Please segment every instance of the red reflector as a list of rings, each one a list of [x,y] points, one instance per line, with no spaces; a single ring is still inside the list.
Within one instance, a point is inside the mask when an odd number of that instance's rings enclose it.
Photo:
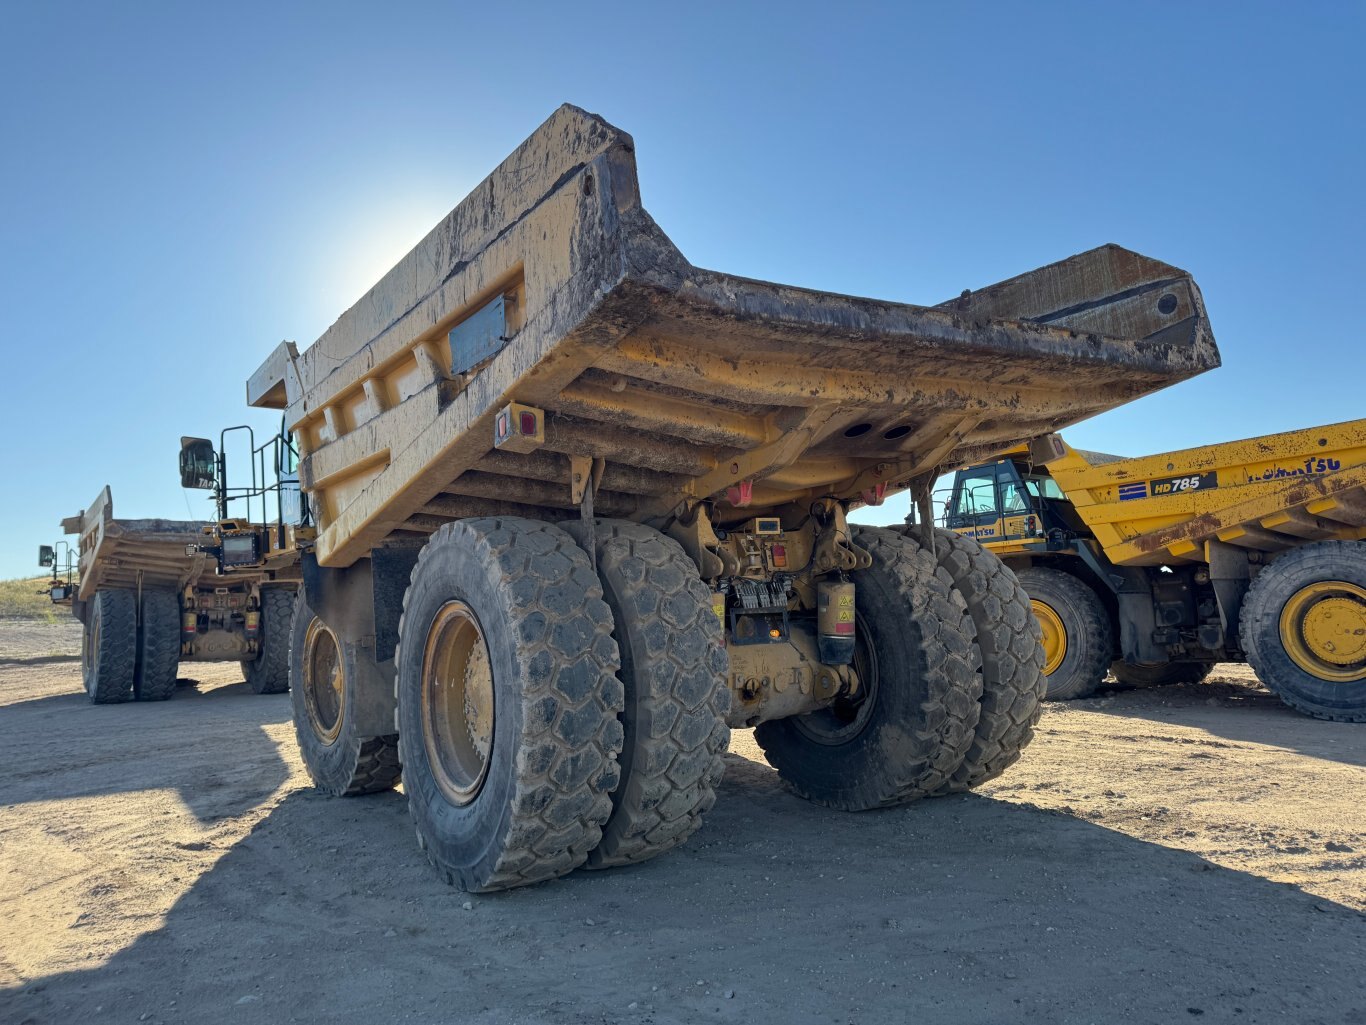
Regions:
[[[506,439],[509,435],[509,418],[506,412],[498,414],[496,422],[496,439],[501,440]]]
[[[775,567],[786,567],[787,562],[785,546],[774,544],[771,549],[772,555],[772,562]]]
[[[536,418],[533,412],[522,412],[519,417],[520,433],[526,436],[534,436],[536,433]]]
[[[727,502],[735,508],[743,508],[749,506],[752,501],[753,489],[753,480],[746,480],[727,488]]]
[[[854,634],[854,625],[852,622],[846,623],[843,622],[835,624],[835,634]]]

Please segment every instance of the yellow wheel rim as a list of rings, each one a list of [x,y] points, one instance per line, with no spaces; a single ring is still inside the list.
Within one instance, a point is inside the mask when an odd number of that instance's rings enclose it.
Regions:
[[[1354,682],[1366,679],[1366,589],[1348,582],[1328,580],[1312,583],[1301,589],[1288,600],[1282,610],[1279,623],[1280,636],[1287,654],[1297,666],[1318,679],[1335,682]]]
[[[457,805],[467,805],[477,797],[487,775],[494,732],[494,687],[491,663],[480,625],[472,610],[461,601],[447,602],[438,612],[428,632],[422,668],[422,722],[425,748],[436,784],[448,801]]]
[[[345,708],[344,670],[336,637],[320,618],[314,617],[310,623],[304,639],[301,686],[310,724],[317,737],[326,745],[334,743],[341,732]]]
[[[1042,629],[1042,640],[1045,657],[1044,672],[1045,676],[1049,676],[1056,672],[1066,658],[1068,646],[1066,629],[1060,616],[1051,606],[1037,599],[1031,599],[1031,608]]]

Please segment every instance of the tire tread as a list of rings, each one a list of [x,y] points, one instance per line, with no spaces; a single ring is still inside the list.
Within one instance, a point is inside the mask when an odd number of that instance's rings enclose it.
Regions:
[[[612,811],[611,793],[618,784],[622,731],[623,687],[615,675],[620,661],[612,634],[612,617],[588,558],[567,533],[550,523],[518,517],[481,517],[454,521],[439,528],[420,552],[404,601],[396,660],[403,666],[405,646],[425,644],[425,637],[415,636],[410,606],[416,585],[437,551],[450,545],[473,553],[497,579],[500,592],[508,598],[508,615],[520,665],[543,655],[552,671],[526,675],[519,698],[523,726],[518,756],[514,759],[509,830],[491,867],[477,875],[468,867],[443,863],[426,835],[414,792],[427,781],[409,778],[417,762],[405,753],[409,744],[422,742],[401,729],[399,739],[405,790],[421,847],[444,878],[466,890],[487,893],[557,878],[581,866],[602,838],[602,827]],[[561,687],[559,669],[587,660],[598,683],[584,696],[574,696]],[[573,712],[580,728],[588,721],[586,740],[571,744],[558,730],[567,727],[565,712]],[[400,719],[408,722],[401,668],[396,680]],[[587,638],[569,651],[563,638]]]
[[[996,777],[1016,762],[1031,739],[1040,716],[1046,684],[1040,626],[1030,607],[1029,598],[1014,572],[979,542],[940,528],[935,534],[937,562],[964,601],[972,618],[982,661],[983,689],[980,714],[969,752],[940,792],[962,792]]]
[[[615,622],[615,633],[624,663],[631,659],[633,680],[623,674],[628,712],[634,707],[634,727],[626,731],[621,780],[612,796],[613,812],[603,828],[602,842],[588,855],[589,868],[602,868],[642,862],[684,843],[701,825],[703,815],[715,804],[715,789],[724,774],[730,693],[723,679],[726,663],[723,634],[695,564],[674,540],[641,523],[600,519],[595,525],[598,573]],[[650,629],[640,616],[658,617],[669,629]],[[582,532],[571,527],[568,531],[582,544]]]

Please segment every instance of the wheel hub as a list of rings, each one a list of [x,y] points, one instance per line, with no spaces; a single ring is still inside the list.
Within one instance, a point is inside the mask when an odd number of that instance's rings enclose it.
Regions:
[[[848,675],[844,679],[845,685],[828,705],[803,715],[793,716],[792,721],[801,732],[817,743],[834,746],[848,742],[859,735],[866,727],[876,704],[879,679],[878,659],[873,640],[864,621],[860,618],[856,623],[855,651]]]
[[[318,738],[325,744],[333,744],[340,734],[344,717],[345,700],[344,673],[336,637],[320,618],[315,617],[309,625],[304,642],[302,686],[310,724]]]
[[[447,602],[437,613],[428,632],[422,668],[422,718],[425,749],[438,787],[450,803],[466,806],[476,798],[486,778],[494,738],[495,710],[493,675],[486,642],[474,612],[461,601]]]
[[[1042,633],[1042,642],[1045,656],[1044,675],[1048,677],[1059,669],[1066,657],[1068,646],[1066,629],[1060,616],[1051,606],[1037,599],[1031,599],[1031,608],[1040,625]]]
[[[1319,581],[1304,587],[1286,602],[1280,617],[1280,632],[1287,654],[1299,667],[1317,678],[1339,682],[1350,682],[1366,679],[1366,589],[1344,581]]]

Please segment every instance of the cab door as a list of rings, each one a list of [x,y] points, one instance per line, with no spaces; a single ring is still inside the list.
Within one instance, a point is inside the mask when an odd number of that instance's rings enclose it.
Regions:
[[[957,471],[950,498],[945,513],[945,526],[952,531],[984,542],[1001,539],[1004,527],[1000,514],[1001,501],[997,463]]]

